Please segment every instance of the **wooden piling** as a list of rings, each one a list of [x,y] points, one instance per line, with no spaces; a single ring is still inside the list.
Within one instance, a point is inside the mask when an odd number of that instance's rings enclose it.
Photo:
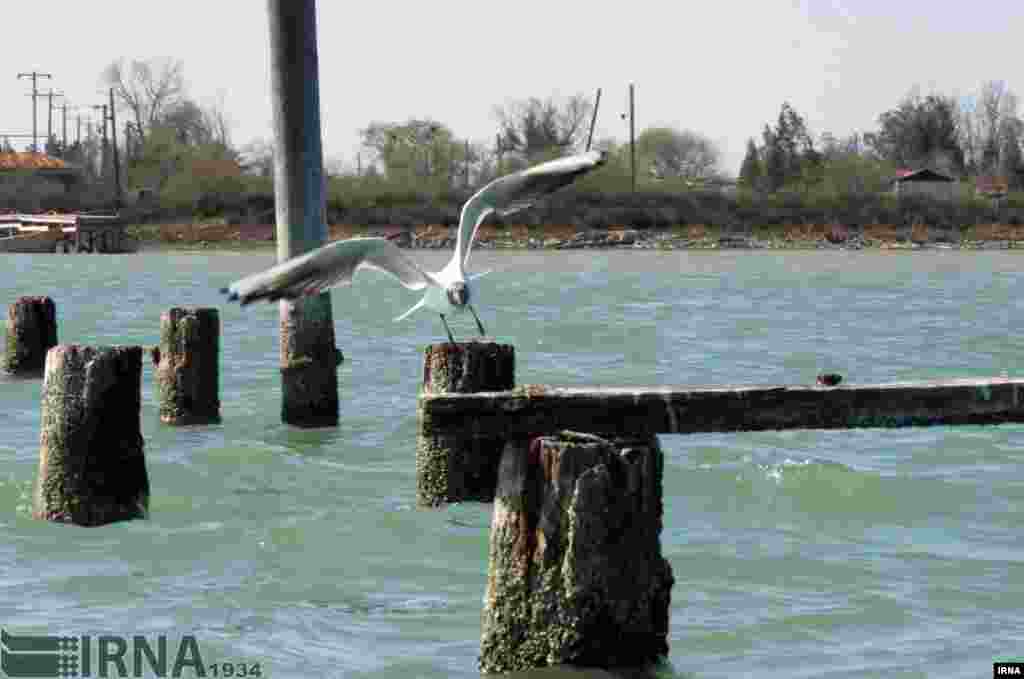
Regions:
[[[6,349],[3,365],[4,371],[13,375],[26,376],[43,376],[47,351],[57,344],[57,329],[55,304],[50,297],[21,297],[9,306],[7,324]]]
[[[140,419],[142,347],[95,347],[72,345],[59,345],[48,351],[43,385],[39,468],[33,499],[34,518],[86,526],[96,526],[127,519],[144,518],[148,512],[149,489]]]
[[[672,569],[661,553],[663,455],[656,436],[603,438],[594,435],[564,431],[558,435],[510,440],[502,456],[490,538],[488,582],[483,615],[480,668],[483,673],[508,672],[564,663],[608,668],[646,666],[667,654]]]
[[[445,503],[467,501],[489,502],[493,499],[499,465],[505,437],[469,434],[437,435],[431,430],[431,421],[422,408],[425,399],[441,393],[471,393],[508,390],[514,386],[515,378],[514,346],[491,342],[437,343],[425,349],[423,380],[418,409],[419,423],[416,458],[417,474],[417,501],[420,506],[437,506]]]
[[[219,394],[219,343],[220,327],[218,310],[211,308],[173,308],[161,315],[161,337],[156,372],[156,378],[159,394],[159,409],[161,421],[168,424],[184,425],[217,423],[221,421]]]

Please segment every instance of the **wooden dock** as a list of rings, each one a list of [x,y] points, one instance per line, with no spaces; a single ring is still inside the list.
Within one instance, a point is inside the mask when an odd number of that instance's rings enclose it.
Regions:
[[[80,252],[119,253],[134,252],[138,245],[125,235],[125,226],[118,215],[58,214],[19,214],[0,215],[0,252],[38,253],[42,252],[63,253]]]
[[[530,384],[502,392],[420,394],[420,409],[424,430],[434,435],[529,437],[566,429],[608,435],[679,434],[797,429],[845,429],[1024,422],[1024,380],[999,377],[837,386],[689,386],[635,387],[557,387]]]

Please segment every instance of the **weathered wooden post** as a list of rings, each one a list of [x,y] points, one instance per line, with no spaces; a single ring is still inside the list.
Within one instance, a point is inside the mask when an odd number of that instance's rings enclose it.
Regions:
[[[164,423],[182,425],[220,423],[219,378],[219,343],[220,327],[218,310],[211,308],[173,308],[161,315],[161,336],[159,350],[152,356],[157,365],[156,380],[160,395],[159,404],[160,418]]]
[[[95,347],[59,344],[48,352],[43,385],[39,468],[34,492],[33,515],[38,519],[88,526],[101,525],[117,521],[144,517],[148,514],[149,486],[145,464],[140,412],[142,347]]]
[[[436,434],[431,431],[429,418],[424,416],[423,397],[440,393],[474,393],[484,391],[503,391],[513,389],[515,382],[514,346],[489,342],[433,344],[425,349],[423,381],[418,410],[420,428],[418,436],[416,457],[417,475],[417,501],[422,506],[435,506],[446,503],[465,501],[489,501],[493,500],[499,464],[505,441],[504,436],[495,437]]]
[[[661,554],[663,454],[655,436],[606,439],[593,435],[565,431],[555,436],[510,440],[502,456],[490,538],[490,557],[481,646],[480,669],[489,674],[564,663],[600,667],[638,667],[667,655],[670,595],[673,579],[671,567]]]
[[[9,306],[6,336],[6,349],[3,365],[4,371],[13,375],[26,376],[42,376],[44,368],[47,351],[57,344],[57,329],[55,303],[48,297],[21,297]]]
[[[326,241],[325,206],[319,92],[315,0],[269,0],[272,91],[275,143],[274,163],[277,259],[282,262],[323,245]],[[298,426],[311,427],[336,425],[338,420],[337,354],[329,292],[295,302],[280,301],[280,361],[282,377],[282,422]]]

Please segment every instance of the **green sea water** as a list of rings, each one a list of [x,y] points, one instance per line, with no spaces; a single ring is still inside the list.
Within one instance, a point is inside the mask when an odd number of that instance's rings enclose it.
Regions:
[[[256,662],[269,677],[475,677],[491,506],[466,503],[431,512],[415,509],[415,409],[424,346],[443,337],[440,320],[426,312],[393,323],[418,297],[374,270],[332,293],[338,343],[347,358],[340,370],[341,423],[336,429],[298,430],[280,424],[276,305],[223,306],[217,288],[273,262],[271,253],[158,253],[131,255],[1,255],[0,303],[25,295],[50,295],[57,303],[61,342],[156,345],[161,312],[173,306],[221,306],[223,425],[172,429],[158,422],[151,364],[144,364],[142,417],[152,494],[150,520],[86,529],[32,521],[29,499],[39,452],[40,380],[0,380],[0,626],[14,633],[84,635],[196,636],[205,662]],[[668,677],[986,677],[995,659],[1024,658],[1024,426],[975,427],[666,436],[664,550],[674,569]],[[841,372],[849,383],[1020,374],[1024,366],[1024,258],[1011,252],[473,252],[472,268],[495,270],[481,281],[476,304],[489,333],[517,348],[517,382],[580,385],[811,383],[819,372]],[[410,252],[426,268],[442,266],[448,252]],[[476,334],[469,316],[452,324],[458,338]]]

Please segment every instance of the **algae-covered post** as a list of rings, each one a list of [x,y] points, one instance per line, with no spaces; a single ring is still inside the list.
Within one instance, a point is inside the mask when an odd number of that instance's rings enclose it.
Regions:
[[[149,488],[140,418],[142,347],[95,347],[59,344],[48,352],[43,384],[39,467],[33,499],[33,516],[38,519],[88,526],[96,526],[127,519],[144,518],[148,514]]]
[[[319,95],[315,0],[268,0],[270,35],[272,102],[276,146],[274,156],[277,259],[282,262],[324,245],[327,238],[324,209],[324,183]],[[289,424],[308,427],[337,425],[338,420],[337,354],[329,292],[295,301],[280,301],[280,356],[282,379],[282,420]]]
[[[4,371],[13,375],[26,376],[41,376],[43,372],[47,351],[57,344],[57,328],[55,304],[50,297],[27,297],[19,298],[9,306],[6,330],[6,350],[3,362]]]
[[[159,408],[161,420],[166,423],[182,425],[220,423],[219,378],[219,344],[220,326],[218,310],[211,308],[173,308],[161,315],[161,338],[157,364],[156,379],[159,391]]]
[[[472,435],[438,435],[431,431],[431,421],[424,413],[422,406],[425,398],[442,393],[471,393],[508,390],[514,388],[515,376],[514,346],[489,342],[431,344],[425,350],[423,383],[419,401],[419,428],[416,457],[417,475],[417,501],[422,506],[435,506],[450,502],[471,501],[489,501],[493,499],[498,467],[505,436],[488,436],[483,432]]]
[[[557,435],[510,440],[502,456],[490,538],[488,580],[483,617],[480,668],[485,673],[508,672],[564,663],[608,668],[644,666],[666,656],[671,588],[674,583],[671,566],[661,554],[663,455],[656,436],[601,438],[595,435],[564,431]]]

